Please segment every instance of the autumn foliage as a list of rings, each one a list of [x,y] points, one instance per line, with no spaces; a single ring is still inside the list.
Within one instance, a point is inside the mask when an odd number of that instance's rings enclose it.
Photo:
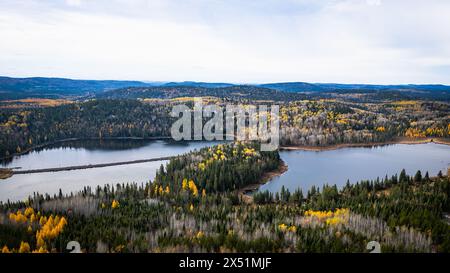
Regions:
[[[55,215],[43,216],[40,212],[36,213],[32,207],[28,207],[23,210],[25,211],[19,210],[15,213],[13,212],[9,213],[9,219],[12,224],[26,226],[29,233],[35,232],[36,246],[35,250],[31,250],[31,245],[27,242],[21,242],[21,243],[17,251],[14,249],[10,250],[6,245],[2,248],[2,253],[16,252],[23,253],[27,253],[31,252],[36,253],[46,253],[50,250],[47,249],[49,243],[61,234],[67,224],[66,218],[61,216]]]

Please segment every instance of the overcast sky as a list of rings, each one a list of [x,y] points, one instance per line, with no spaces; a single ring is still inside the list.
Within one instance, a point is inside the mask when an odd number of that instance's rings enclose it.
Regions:
[[[450,1],[394,0],[223,0],[185,1],[179,0],[57,0],[52,1],[12,0],[0,0],[0,75],[19,77],[36,76],[63,77],[85,79],[126,79],[150,81],[212,81],[244,83],[294,81],[356,83],[437,83],[450,84]]]

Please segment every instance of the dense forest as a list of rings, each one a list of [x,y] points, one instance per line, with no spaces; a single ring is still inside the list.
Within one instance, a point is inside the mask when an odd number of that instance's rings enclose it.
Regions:
[[[280,163],[280,158],[278,152],[260,152],[258,144],[250,145],[239,142],[229,144],[220,144],[214,147],[201,149],[199,152],[193,152],[176,158],[170,161],[166,168],[161,168],[155,177],[154,185],[163,189],[167,188],[174,193],[178,193],[196,181],[196,188],[198,187],[206,192],[225,192],[242,188],[257,181],[265,173],[276,169]],[[189,177],[192,180],[187,181],[185,177]],[[176,181],[184,181],[181,185]]]
[[[109,100],[94,100],[81,103],[72,103],[49,107],[2,109],[0,113],[0,150],[2,156],[21,152],[31,147],[64,139],[73,138],[96,138],[119,137],[150,137],[169,136],[170,128],[168,124],[172,123],[168,114],[170,108],[166,105],[144,103],[133,100],[119,100],[115,101]]]
[[[26,201],[0,204],[0,247],[2,252],[65,252],[68,241],[79,241],[83,252],[367,252],[366,243],[374,240],[380,242],[383,252],[450,252],[450,225],[444,218],[450,210],[450,179],[441,173],[435,178],[419,172],[412,176],[407,175],[404,170],[398,175],[374,181],[362,181],[339,189],[335,186],[325,186],[321,189],[313,187],[308,192],[283,190],[279,193],[258,192],[246,198],[236,189],[245,185],[258,182],[264,172],[274,169],[280,164],[277,152],[257,152],[257,144],[243,143],[219,145],[191,152],[173,159],[160,169],[154,181],[144,184],[121,184],[94,188],[85,187],[81,192],[66,194],[61,192],[54,196],[35,194]]]
[[[388,100],[417,100],[450,101],[450,87],[446,86],[394,86],[390,87],[363,85],[359,86],[347,85],[338,86],[326,85],[314,85],[303,83],[287,83],[283,84],[241,85],[207,87],[203,85],[173,85],[142,87],[127,87],[95,94],[91,97],[102,98],[117,99],[156,98],[163,99],[183,97],[210,96],[235,100],[264,100],[291,101],[307,99],[345,99],[349,101],[370,103],[373,102],[382,102]]]
[[[393,141],[398,138],[419,139],[430,137],[446,139],[450,137],[450,106],[448,102],[409,100],[393,100],[376,103],[355,102],[347,99],[335,99],[280,101],[261,101],[232,96],[227,98],[204,97],[205,104],[215,104],[222,106],[229,104],[255,105],[276,103],[280,105],[280,140],[282,145],[291,146],[325,146],[346,143],[368,143]],[[113,99],[96,99],[84,101],[58,101],[38,100],[33,105],[33,100],[0,103],[0,157],[7,157],[42,145],[69,138],[101,138],[134,137],[142,138],[159,137],[169,137],[171,124],[176,120],[169,115],[173,105],[185,103],[192,108],[192,97],[178,97],[177,98]],[[181,88],[167,87],[175,92]],[[224,89],[217,87],[217,93]]]

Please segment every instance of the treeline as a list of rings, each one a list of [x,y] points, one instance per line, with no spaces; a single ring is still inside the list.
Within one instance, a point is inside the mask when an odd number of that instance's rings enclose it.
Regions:
[[[168,114],[171,108],[156,104],[148,104],[133,100],[93,100],[86,102],[62,105],[54,107],[49,107],[30,109],[1,109],[0,114],[0,156],[6,156],[21,152],[33,147],[59,140],[71,138],[98,138],[123,137],[157,137],[170,135],[170,127],[167,125],[173,123]]]
[[[296,93],[284,92],[262,87],[247,85],[237,85],[235,86],[210,88],[197,86],[170,86],[148,87],[130,87],[113,90],[97,94],[96,98],[121,99],[146,99],[150,98],[155,99],[170,99],[184,97],[216,97],[226,100],[247,102],[257,100],[262,100],[289,101],[305,99],[312,96],[300,93]]]
[[[450,138],[449,104],[438,102],[403,101],[387,103],[371,104],[355,103],[340,101],[297,101],[282,106],[280,116],[281,144],[286,145],[325,146],[334,144],[353,143],[367,143],[391,141],[397,138],[408,138],[412,139],[429,137]]]
[[[222,86],[220,85],[212,87],[196,85],[180,84],[162,86],[134,87],[127,87],[96,94],[96,98],[109,98],[120,99],[141,98],[139,99],[150,98],[168,99],[182,97],[210,96],[234,100],[271,100],[288,102],[292,101],[308,99],[344,99],[348,101],[360,103],[381,103],[387,101],[412,100],[450,101],[450,91],[447,86],[440,90],[432,90],[433,87],[416,89],[410,86],[401,88],[390,88],[381,90],[375,87],[375,89],[368,87],[347,88],[343,86],[334,88],[314,86],[310,84],[304,84],[300,83],[300,86],[292,86],[298,83],[284,83],[285,87],[278,84],[266,84],[257,86],[253,85],[242,85]]]
[[[280,145],[322,146],[351,143],[367,143],[391,141],[399,137],[412,139],[429,137],[450,138],[450,111],[447,102],[395,101],[378,103],[358,103],[339,100],[302,100],[300,101],[279,101],[274,103],[280,104]],[[59,105],[53,107],[15,108],[0,108],[0,157],[5,157],[51,142],[69,138],[98,138],[137,137],[141,138],[156,137],[170,137],[170,127],[176,119],[168,116],[174,105],[184,103],[192,107],[192,98],[180,98],[173,100],[160,99],[146,100],[102,99]],[[247,97],[205,98],[205,106],[208,102],[224,106],[228,104],[241,104],[246,105],[259,103],[253,99],[253,93]],[[264,100],[261,104],[272,104]],[[222,88],[213,88],[219,92]],[[204,118],[204,123],[209,119]],[[176,92],[176,96],[182,95]]]

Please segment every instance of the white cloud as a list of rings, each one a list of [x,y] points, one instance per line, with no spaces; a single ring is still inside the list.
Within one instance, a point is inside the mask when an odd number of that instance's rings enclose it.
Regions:
[[[450,3],[442,1],[414,1],[344,0],[314,1],[310,0],[272,1],[163,1],[125,0],[101,1],[67,1],[62,4],[58,1],[7,1],[0,3],[0,52],[0,74],[16,76],[54,76],[83,78],[157,80],[186,80],[250,82],[297,81],[321,82],[418,83],[433,82],[450,83],[447,75],[450,64],[450,36],[447,30],[450,23],[449,17],[436,16],[450,10]]]
[[[67,5],[72,6],[80,6],[82,4],[81,0],[66,0]]]
[[[381,0],[366,0],[366,3],[369,5],[373,6],[377,6],[381,5],[382,1],[381,3]]]

